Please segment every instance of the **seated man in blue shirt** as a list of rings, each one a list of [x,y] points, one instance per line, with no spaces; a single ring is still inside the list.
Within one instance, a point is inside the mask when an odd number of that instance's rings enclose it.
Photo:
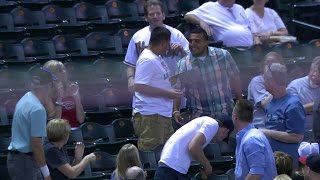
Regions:
[[[253,117],[253,105],[250,101],[246,100],[238,100],[233,110],[232,117],[233,122],[235,127],[238,132],[236,136],[237,147],[236,150],[236,162],[235,175],[236,179],[254,179],[269,180],[274,178],[277,174],[275,162],[272,149],[266,137],[260,130],[256,129],[252,123]]]
[[[286,67],[278,63],[273,63],[265,68],[263,78],[264,76],[266,90],[272,94],[273,98],[270,103],[266,107],[266,120],[265,125],[266,129],[262,130],[267,137],[271,146],[274,151],[281,151],[286,153],[290,155],[293,159],[294,166],[297,167],[298,163],[298,147],[299,143],[303,140],[304,135],[305,113],[303,106],[300,101],[298,97],[287,93],[286,87],[287,83],[287,74]]]

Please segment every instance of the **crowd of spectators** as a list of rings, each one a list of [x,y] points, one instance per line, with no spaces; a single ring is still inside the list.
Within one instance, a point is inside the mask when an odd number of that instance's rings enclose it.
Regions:
[[[320,57],[314,58],[308,75],[289,83],[287,69],[281,54],[273,52],[267,53],[262,61],[261,74],[253,78],[249,84],[247,101],[243,99],[239,68],[228,50],[209,46],[209,40],[222,41],[226,47],[247,47],[257,44],[274,43],[275,37],[289,34],[279,15],[274,10],[265,7],[267,0],[253,0],[253,5],[245,10],[242,6],[235,4],[235,0],[219,0],[205,3],[185,15],[185,21],[198,25],[190,33],[189,37],[185,37],[180,31],[162,23],[165,19],[165,9],[160,0],[148,0],[144,5],[145,19],[150,25],[135,33],[130,41],[124,62],[127,66],[128,90],[133,96],[132,119],[137,140],[137,147],[132,144],[125,144],[118,153],[114,171],[111,176],[111,180],[134,179],[146,179],[149,175],[144,172],[138,151],[153,151],[160,146],[161,156],[153,179],[190,179],[188,172],[192,161],[198,161],[202,168],[198,170],[206,177],[215,172],[203,150],[207,144],[235,139],[235,166],[234,175],[236,179],[297,179],[301,177],[312,180],[320,178],[320,166],[319,143],[311,143],[320,139],[306,139],[305,132],[312,129],[317,119],[313,119],[315,101],[320,98]],[[55,60],[50,60],[41,67],[36,67],[30,71],[31,77],[31,91],[26,93],[16,105],[12,125],[12,139],[8,149],[7,165],[11,179],[67,179],[77,177],[87,165],[96,160],[96,153],[91,153],[84,157],[84,144],[80,142],[75,144],[74,159],[71,164],[65,146],[68,141],[70,130],[78,128],[85,118],[78,85],[70,81],[63,63]],[[172,128],[174,121],[180,125],[176,131]]]

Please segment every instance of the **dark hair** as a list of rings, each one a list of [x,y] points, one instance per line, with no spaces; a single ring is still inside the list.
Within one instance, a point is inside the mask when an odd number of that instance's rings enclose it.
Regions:
[[[190,34],[202,34],[205,39],[206,40],[210,39],[209,38],[205,30],[204,30],[200,27],[198,26],[196,27],[190,31]]]
[[[149,44],[152,45],[158,45],[163,42],[166,41],[170,41],[171,33],[169,30],[164,27],[156,27],[156,29],[155,27],[151,33],[150,41]]]
[[[253,106],[252,102],[249,101],[245,99],[240,99],[242,100],[238,100],[234,108],[234,110],[238,118],[242,121],[252,122],[253,118]]]
[[[147,8],[151,6],[156,6],[156,5],[160,6],[162,13],[164,13],[164,8],[165,10],[163,3],[161,1],[157,0],[146,0],[144,4],[144,16],[148,16],[148,10]]]

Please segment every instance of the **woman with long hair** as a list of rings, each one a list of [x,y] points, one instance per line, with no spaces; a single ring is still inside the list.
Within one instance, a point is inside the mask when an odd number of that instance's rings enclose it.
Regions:
[[[135,166],[142,168],[142,165],[140,159],[138,150],[136,146],[132,144],[125,144],[120,150],[118,153],[116,163],[116,168],[112,174],[110,180],[123,180],[125,176],[125,173],[128,167],[129,168]]]

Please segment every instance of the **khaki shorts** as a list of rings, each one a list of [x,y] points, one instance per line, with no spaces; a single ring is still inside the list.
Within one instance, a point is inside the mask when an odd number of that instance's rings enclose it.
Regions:
[[[164,145],[165,143],[170,137],[174,132],[172,125],[172,122],[170,118],[162,116],[158,114],[150,115],[141,115],[140,113],[136,113],[133,118],[134,122],[134,126],[135,132],[138,137],[138,147],[140,150],[147,151],[155,149],[158,145]]]

